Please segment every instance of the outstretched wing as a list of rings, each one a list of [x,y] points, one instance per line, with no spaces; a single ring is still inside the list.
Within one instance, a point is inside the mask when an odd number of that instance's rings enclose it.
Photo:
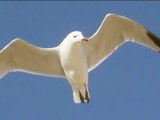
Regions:
[[[64,73],[63,69],[61,65],[58,50],[58,48],[42,48],[34,46],[27,42],[19,38],[17,38],[9,43],[5,48],[0,51],[0,77],[2,77],[9,72],[15,71],[19,71],[36,74],[54,76],[58,76],[63,77],[65,76]]]
[[[89,71],[93,69],[97,66],[102,62],[118,48],[119,46],[128,41],[134,42],[148,47],[154,50],[159,52],[160,50],[160,39],[157,37],[152,33],[139,24],[132,20],[125,17],[114,14],[107,14],[97,31],[89,38],[89,42],[86,44],[84,44],[84,47],[86,51],[87,59],[88,63]]]

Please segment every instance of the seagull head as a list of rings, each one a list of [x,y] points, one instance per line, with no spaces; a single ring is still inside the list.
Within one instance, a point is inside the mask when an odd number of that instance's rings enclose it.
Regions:
[[[65,39],[65,40],[75,42],[88,42],[88,38],[84,37],[82,33],[79,31],[74,31],[70,33],[69,33]]]

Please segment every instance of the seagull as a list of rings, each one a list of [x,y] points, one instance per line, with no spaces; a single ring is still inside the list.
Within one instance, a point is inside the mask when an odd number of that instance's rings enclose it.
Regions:
[[[110,56],[114,52],[123,44],[127,42],[133,42],[147,47],[157,52],[160,52],[160,39],[153,33],[147,29],[143,26],[133,20],[123,16],[112,13],[108,13],[104,18],[102,22],[97,30],[93,35],[88,38],[84,37],[81,31],[75,31],[68,34],[65,38],[58,46],[51,48],[43,48],[35,46],[31,44],[20,38],[17,38],[13,40],[0,51],[0,76],[1,78],[10,72],[14,72],[16,71],[28,73],[37,75],[41,75],[55,77],[61,77],[68,80],[73,92],[73,99],[75,103],[89,103],[90,97],[88,86],[88,73],[94,69]]]

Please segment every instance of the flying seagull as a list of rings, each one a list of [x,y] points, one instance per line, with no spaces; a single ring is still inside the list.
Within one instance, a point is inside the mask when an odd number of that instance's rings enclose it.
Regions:
[[[140,44],[150,48],[155,51],[160,52],[160,39],[155,35],[151,32],[138,23],[126,17],[111,13],[106,15],[98,29],[91,37],[85,38],[81,32],[77,31],[72,32],[66,36],[64,40],[57,47],[51,48],[41,48],[33,45],[20,38],[17,38],[13,40],[0,51],[0,76],[1,78],[5,75],[10,72],[18,71],[23,72],[39,75],[51,76],[56,77],[62,77],[68,80],[68,81],[71,86],[73,93],[73,99],[75,103],[88,103],[90,98],[88,86],[88,73],[95,68],[107,58],[121,45],[126,42],[132,42]]]

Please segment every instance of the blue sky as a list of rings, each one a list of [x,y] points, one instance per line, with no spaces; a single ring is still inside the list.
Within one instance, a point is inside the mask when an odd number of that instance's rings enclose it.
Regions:
[[[160,66],[160,55],[157,53],[145,47],[131,43],[126,43],[118,49],[115,53],[89,74],[89,87],[91,99],[89,104],[74,104],[72,97],[72,92],[70,86],[66,80],[59,78],[43,77],[19,72],[11,73],[4,77],[0,82],[0,120],[83,120],[156,120],[160,119],[160,78],[159,70]],[[128,2],[126,1],[116,2],[47,2],[1,2],[0,3],[0,50],[13,39],[17,37],[20,37],[33,44],[40,47],[55,47],[63,40],[66,35],[72,31],[79,30],[87,37],[91,36],[96,31],[106,14],[111,12],[128,17],[138,22],[150,30],[157,35],[160,36],[160,15],[157,14],[160,10],[160,2]]]

